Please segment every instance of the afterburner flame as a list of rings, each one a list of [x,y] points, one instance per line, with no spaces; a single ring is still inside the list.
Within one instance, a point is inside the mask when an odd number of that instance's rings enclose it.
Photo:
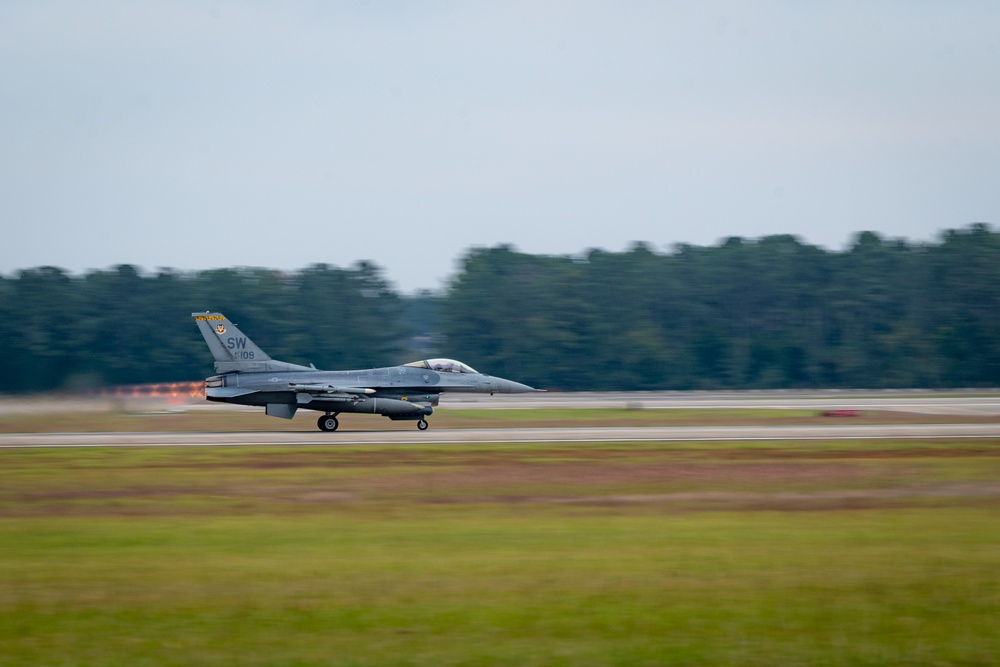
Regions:
[[[194,382],[180,382],[127,385],[108,388],[102,391],[100,395],[120,398],[173,398],[204,397],[204,382],[199,380]]]

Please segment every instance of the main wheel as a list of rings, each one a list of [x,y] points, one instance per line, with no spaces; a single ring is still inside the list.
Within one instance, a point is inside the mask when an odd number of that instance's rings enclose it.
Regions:
[[[420,419],[417,423],[417,425],[418,429],[422,431],[427,429],[428,427],[428,422],[424,419]]]
[[[336,417],[332,415],[325,415],[320,417],[317,423],[320,430],[326,432],[332,432],[337,430],[339,426],[339,423]]]

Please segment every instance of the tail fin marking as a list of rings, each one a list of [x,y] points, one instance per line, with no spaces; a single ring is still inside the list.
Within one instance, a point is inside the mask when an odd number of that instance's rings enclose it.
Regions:
[[[254,361],[268,361],[272,358],[264,352],[221,313],[196,313],[192,314],[216,361],[221,362]]]
[[[314,370],[307,367],[274,360],[260,348],[221,313],[217,312],[191,313],[215,360],[215,370],[220,373],[233,372],[260,372]]]

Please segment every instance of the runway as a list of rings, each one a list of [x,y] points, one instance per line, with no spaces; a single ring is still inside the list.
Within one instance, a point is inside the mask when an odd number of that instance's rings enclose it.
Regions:
[[[308,430],[240,432],[26,433],[0,434],[0,448],[83,447],[357,445],[383,444],[396,445],[479,443],[636,442],[869,439],[1000,438],[1000,418],[994,424],[912,424],[860,425],[845,423],[822,425],[779,426],[673,426],[477,429],[435,429],[433,423],[428,431],[392,429],[380,430],[342,430],[331,434]],[[444,410],[482,409],[617,408],[652,410],[687,409],[712,409],[882,410],[941,415],[1000,416],[1000,395],[970,393],[826,391],[818,392],[769,391],[765,392],[669,392],[577,393],[555,392],[526,395],[445,395],[440,408]],[[0,402],[0,417],[17,412],[110,409],[102,403],[66,403],[21,399]],[[182,405],[181,410],[260,410],[196,401]],[[153,404],[147,399],[137,405],[141,411]]]
[[[507,395],[464,394],[452,393],[442,396],[441,408],[450,410],[604,408],[658,410],[663,409],[767,409],[828,410],[881,410],[944,415],[1000,415],[1000,389],[937,392],[922,390],[848,390],[789,391],[772,390],[719,392],[681,391],[619,392],[553,392]],[[144,412],[164,409],[190,411],[237,410],[260,411],[256,408],[208,402],[200,398],[171,399],[140,397],[98,398],[30,397],[0,397],[0,418],[21,414],[109,411]]]
[[[495,396],[450,394],[443,397],[442,406],[451,409],[514,409],[601,408],[646,409],[762,409],[825,410],[878,410],[943,415],[1000,415],[1000,396],[996,392],[970,393],[887,390],[877,392],[853,390],[825,390],[812,392],[796,391],[688,392],[559,392]]]
[[[1000,438],[1000,423],[994,424],[939,424],[759,426],[612,427],[484,429],[465,429],[369,431],[343,431],[324,433],[310,431],[211,433],[65,433],[43,434],[0,434],[0,448],[133,447],[200,446],[313,446],[385,444],[392,445],[438,445],[476,443],[640,442],[814,440],[977,438]]]

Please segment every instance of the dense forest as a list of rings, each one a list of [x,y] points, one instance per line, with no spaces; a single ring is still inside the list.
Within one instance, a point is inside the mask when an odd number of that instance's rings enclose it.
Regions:
[[[621,253],[593,250],[581,256],[530,256],[507,246],[469,250],[449,286],[441,294],[400,295],[373,263],[361,262],[347,269],[318,264],[293,273],[244,267],[187,273],[166,270],[146,276],[127,264],[77,277],[55,267],[32,268],[0,281],[0,346],[6,355],[0,376],[2,393],[200,379],[212,372],[212,359],[189,315],[194,311],[222,310],[274,358],[326,368],[356,368],[395,364],[426,356],[454,356],[481,370],[547,388],[572,390],[842,387],[971,387],[1000,385],[1000,234],[979,224],[943,233],[934,243],[915,243],[864,232],[845,251],[829,251],[784,235],[752,240],[731,238],[711,247],[680,245],[663,255],[640,243]]]

